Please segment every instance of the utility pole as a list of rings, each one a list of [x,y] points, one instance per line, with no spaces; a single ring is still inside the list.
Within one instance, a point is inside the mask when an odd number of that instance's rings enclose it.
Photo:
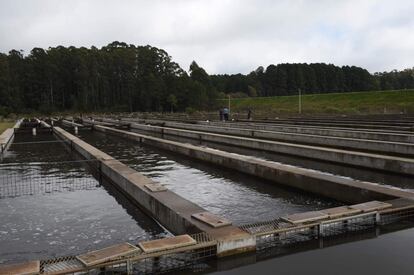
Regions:
[[[302,112],[302,108],[301,95],[301,90],[299,87],[298,91],[299,95],[299,114],[303,113]]]
[[[228,95],[228,108],[230,114],[230,95]]]

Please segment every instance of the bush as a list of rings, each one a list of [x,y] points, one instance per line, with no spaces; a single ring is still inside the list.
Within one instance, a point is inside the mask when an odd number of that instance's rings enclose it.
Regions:
[[[17,114],[13,113],[9,113],[7,117],[9,119],[16,120],[18,118]]]
[[[10,108],[4,106],[0,106],[0,116],[5,117],[7,117],[10,113],[11,112]]]
[[[186,113],[192,115],[190,114],[194,114],[196,111],[197,110],[191,107],[187,107],[185,110]]]

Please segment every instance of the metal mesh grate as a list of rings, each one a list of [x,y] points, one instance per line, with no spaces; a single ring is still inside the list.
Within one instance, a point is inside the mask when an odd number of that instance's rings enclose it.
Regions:
[[[299,225],[294,225],[279,219],[269,221],[244,225],[240,227],[242,229],[247,232],[256,236],[256,244],[258,250],[276,246],[284,246],[290,244],[309,241],[310,240],[322,237],[337,235],[343,234],[347,232],[351,232],[363,230],[374,227],[376,225],[377,217],[377,213],[374,212],[354,216],[346,217],[340,219],[328,220],[316,223],[307,223]]]
[[[284,247],[282,246],[290,245],[295,243],[304,242],[314,239],[318,237],[318,231],[316,226],[309,225],[308,227],[293,228],[290,230],[277,233],[261,234],[256,236],[256,249],[259,250],[277,246]]]
[[[144,274],[150,274],[168,272],[174,270],[182,269],[191,266],[198,264],[203,260],[212,257],[216,255],[216,246],[210,246],[203,248],[185,251],[186,252],[174,253],[165,255],[158,257],[153,257],[144,259],[133,264],[132,267],[133,273]]]
[[[381,221],[380,223],[384,225],[394,223],[403,220],[414,220],[414,206],[410,206],[405,208],[399,209],[396,211],[389,212],[381,214]]]
[[[48,260],[44,260],[40,262],[40,273],[45,274],[61,274],[70,272],[74,272],[78,270],[82,270],[84,267],[82,263],[78,260],[77,260],[75,256],[69,256],[65,257],[61,257],[53,259]]]
[[[273,220],[261,222],[252,223],[252,224],[241,225],[240,228],[248,233],[249,233],[253,235],[265,235],[279,230],[285,228],[293,227],[295,226],[291,224],[282,220],[282,219],[278,218]]]
[[[322,223],[319,226],[319,232],[320,236],[329,236],[338,235],[346,233],[358,231],[362,231],[376,226],[377,218],[377,212],[363,214],[335,220]]]
[[[150,274],[167,272],[184,268],[200,264],[204,259],[212,257],[216,255],[216,242],[205,232],[196,234],[190,236],[197,241],[197,244],[192,246],[153,253],[146,253],[140,252],[131,254],[124,256],[113,258],[108,262],[91,267],[86,267],[74,256],[70,256],[41,261],[40,269],[42,274],[61,274],[81,272],[86,272],[90,274]]]
[[[29,195],[44,194],[58,192],[63,192],[79,190],[87,190],[94,189],[99,187],[99,183],[82,164],[87,163],[84,161],[70,161],[68,162],[47,162],[24,164],[18,166],[14,164],[9,164],[0,166],[0,198],[25,196]]]

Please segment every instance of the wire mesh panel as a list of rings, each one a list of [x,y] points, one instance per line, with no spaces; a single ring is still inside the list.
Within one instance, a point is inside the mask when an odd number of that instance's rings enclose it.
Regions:
[[[129,272],[135,274],[149,274],[170,272],[196,265],[201,263],[207,259],[215,256],[217,252],[216,243],[207,233],[203,232],[201,233],[194,234],[190,236],[198,243],[194,246],[186,247],[176,250],[167,251],[144,254],[142,255],[140,260],[135,260],[131,259],[129,262]]]
[[[210,246],[208,247],[193,250],[189,250],[184,252],[163,255],[159,257],[153,257],[144,259],[136,262],[132,264],[132,273],[137,274],[149,274],[169,272],[175,270],[181,269],[198,264],[203,260],[212,257],[216,255],[216,246]]]
[[[66,274],[70,273],[95,274],[149,274],[169,272],[191,267],[202,264],[203,261],[216,255],[216,243],[207,233],[198,233],[190,236],[197,241],[197,245],[181,248],[161,251],[150,253],[145,253],[141,251],[135,252],[130,254],[109,259],[108,261],[97,265],[88,267],[84,265],[74,256],[70,256],[40,261],[40,274]]]
[[[66,257],[62,257],[46,260],[40,261],[40,273],[43,274],[60,274],[82,270],[84,269],[84,267],[81,262],[77,260],[75,256],[68,256]]]
[[[294,228],[290,230],[278,233],[269,233],[271,234],[257,236],[256,241],[257,250],[265,249],[271,247],[278,246],[282,247],[287,245],[291,245],[295,243],[304,242],[312,240],[318,237],[318,233],[317,226],[311,225],[306,227]]]
[[[363,214],[336,219],[313,223],[306,223],[299,225],[294,225],[286,222],[281,219],[277,219],[269,221],[244,225],[240,227],[242,229],[247,232],[256,236],[256,244],[258,250],[276,246],[283,246],[298,243],[305,242],[324,237],[338,235],[350,232],[365,230],[376,226],[378,218],[378,212],[372,212]]]
[[[396,211],[388,212],[382,214],[380,223],[383,225],[394,223],[403,220],[414,220],[414,207],[408,207],[404,209],[400,209]]]
[[[64,142],[56,139],[53,135],[38,135],[35,137],[21,134],[23,135],[16,135],[14,142],[9,147],[7,153],[1,162],[4,163],[14,163],[51,162],[79,160],[79,157],[75,154],[66,150]]]
[[[240,228],[249,233],[255,235],[265,235],[272,232],[280,230],[284,228],[295,227],[292,224],[285,221],[280,218],[276,218],[278,219],[270,220],[271,221],[258,222],[250,224],[245,225],[241,225]]]
[[[343,234],[348,232],[361,231],[371,228],[376,226],[378,212],[374,212],[370,213],[359,215],[343,218],[321,223],[319,226],[319,234],[322,236],[326,236]]]
[[[93,177],[84,165],[88,163],[85,161],[69,161],[67,162],[47,162],[23,164],[8,164],[0,166],[0,198],[12,197],[70,191],[95,189],[100,186],[98,181]]]

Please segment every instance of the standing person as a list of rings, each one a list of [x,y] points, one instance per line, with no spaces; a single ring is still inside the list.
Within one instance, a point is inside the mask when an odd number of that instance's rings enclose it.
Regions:
[[[226,106],[223,110],[224,120],[227,121],[229,120],[229,110]]]
[[[251,108],[250,107],[248,110],[247,119],[249,120],[253,119],[251,118],[252,112]]]
[[[223,108],[220,108],[219,113],[220,122],[221,121],[223,121],[224,117]]]

